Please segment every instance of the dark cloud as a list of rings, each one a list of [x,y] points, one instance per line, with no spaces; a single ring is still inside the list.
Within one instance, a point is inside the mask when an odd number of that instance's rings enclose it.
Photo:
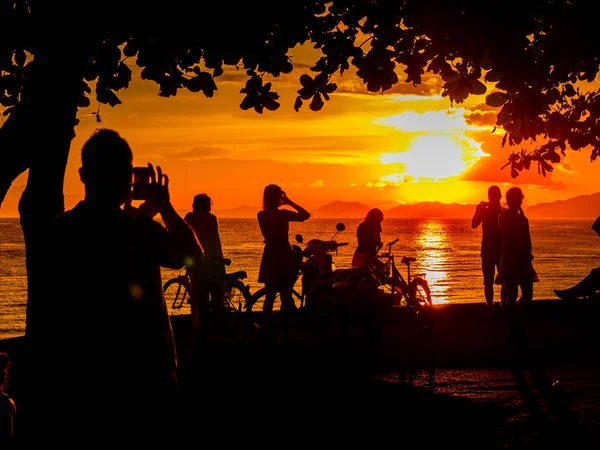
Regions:
[[[400,81],[391,88],[383,93],[389,95],[413,95],[432,96],[441,94],[444,82],[437,75],[429,74],[423,75],[421,84],[415,87],[412,83],[408,83],[404,81],[406,78],[402,72],[399,76]],[[354,73],[335,78],[338,85],[337,93],[363,94],[374,95],[382,95],[381,92],[372,92],[368,91],[366,85]]]
[[[479,110],[469,109],[464,112],[465,121],[468,125],[477,126],[495,126],[497,119],[497,115],[496,111],[487,111]]]
[[[512,178],[510,166],[505,166],[508,162],[508,158],[512,152],[520,152],[524,146],[515,147],[506,145],[504,148],[501,144],[502,135],[492,134],[488,133],[482,146],[482,150],[490,156],[482,157],[472,166],[459,177],[461,181],[491,182],[496,183],[511,183],[528,184],[540,186],[559,186],[560,184],[553,180],[552,173],[548,173],[544,176],[538,172],[538,168],[536,163],[532,163],[530,169],[521,171],[517,178]]]

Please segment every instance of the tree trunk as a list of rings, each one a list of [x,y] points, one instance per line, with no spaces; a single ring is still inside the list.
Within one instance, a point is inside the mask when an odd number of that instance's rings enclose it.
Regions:
[[[27,146],[26,141],[30,135],[28,127],[31,121],[28,115],[28,109],[23,108],[23,104],[19,104],[13,111],[0,129],[0,207],[7,193],[15,179],[29,167],[29,154],[25,149]]]
[[[71,54],[69,58],[65,54],[65,47],[56,45],[38,53],[33,62],[35,66],[22,97],[23,108],[28,112],[22,115],[30,122],[21,125],[21,129],[27,129],[22,136],[27,147],[16,150],[27,154],[29,161],[29,168],[27,184],[19,203],[20,221],[25,240],[28,289],[28,297],[26,315],[26,337],[39,335],[39,329],[43,330],[44,324],[43,306],[61,294],[56,292],[46,292],[44,280],[44,273],[48,265],[52,264],[53,258],[45,252],[46,232],[52,219],[64,211],[63,183],[71,141],[74,135],[74,129],[77,110],[77,101],[80,94],[83,79],[80,59]]]

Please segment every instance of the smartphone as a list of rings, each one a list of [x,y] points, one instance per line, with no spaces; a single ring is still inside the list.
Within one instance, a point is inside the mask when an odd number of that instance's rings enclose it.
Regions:
[[[150,183],[150,167],[134,167],[133,170],[134,181],[133,182],[133,200],[144,200],[144,187]]]

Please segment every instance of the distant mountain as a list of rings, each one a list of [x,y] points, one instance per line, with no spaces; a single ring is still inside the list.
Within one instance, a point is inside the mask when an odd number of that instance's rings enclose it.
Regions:
[[[364,204],[357,202],[334,201],[332,202],[310,211],[312,217],[319,218],[364,218],[367,212],[372,208]]]
[[[456,203],[448,204],[437,202],[422,202],[413,204],[399,205],[385,211],[383,215],[387,218],[472,218],[474,211],[475,205],[465,205]]]
[[[212,210],[212,213],[216,215],[218,219],[223,218],[256,218],[256,213],[262,208],[259,206],[254,206],[243,205],[228,209]]]
[[[596,219],[600,214],[600,193],[579,196],[568,199],[545,203],[541,203],[531,206],[525,210],[528,218],[583,218]]]

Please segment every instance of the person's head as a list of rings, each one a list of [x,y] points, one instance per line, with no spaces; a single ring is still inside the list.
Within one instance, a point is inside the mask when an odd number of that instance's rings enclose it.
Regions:
[[[382,210],[378,208],[374,208],[370,210],[369,210],[365,218],[366,223],[367,222],[374,223],[380,223],[384,220],[384,216]]]
[[[499,203],[502,197],[502,195],[501,191],[499,187],[495,185],[492,186],[488,188],[488,198],[489,202],[494,203]]]
[[[280,186],[274,184],[270,184],[265,187],[263,195],[263,209],[272,209],[280,207],[282,204],[282,190]]]
[[[511,187],[506,193],[506,201],[509,208],[513,209],[517,209],[521,207],[524,197],[524,195],[521,189],[517,187]]]
[[[120,136],[118,132],[110,129],[97,129],[83,146],[81,154],[82,165],[79,170],[80,178],[85,186],[86,198],[100,201],[104,203],[121,205],[126,201],[132,187],[133,165],[133,154],[128,142]]]
[[[210,212],[213,204],[212,200],[207,194],[203,193],[195,196],[193,202],[193,212]]]

